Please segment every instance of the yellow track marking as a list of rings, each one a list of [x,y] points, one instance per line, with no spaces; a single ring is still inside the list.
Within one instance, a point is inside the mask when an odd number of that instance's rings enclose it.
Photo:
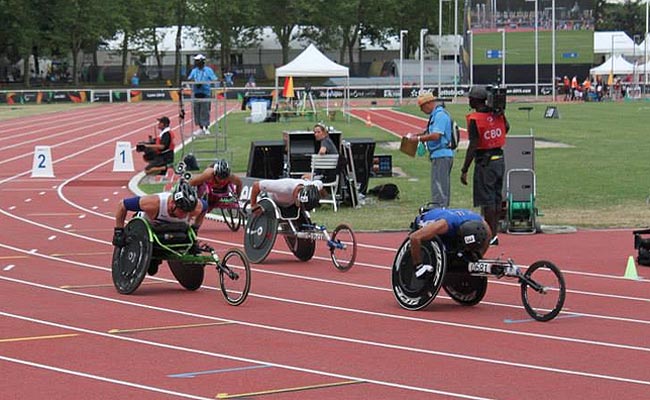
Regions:
[[[217,399],[229,399],[253,396],[269,395],[274,394],[291,392],[308,390],[331,387],[341,386],[355,384],[364,383],[364,381],[354,380],[349,381],[344,381],[331,383],[306,386],[289,388],[275,389],[264,391],[246,393],[234,394],[221,393],[216,396]]]
[[[108,331],[108,333],[115,334],[119,334],[139,332],[150,331],[165,330],[178,329],[182,329],[200,327],[212,326],[232,324],[232,322],[223,321],[225,322],[206,323],[200,324],[174,325],[170,326],[151,327],[145,328],[123,329],[112,329]]]
[[[44,336],[24,337],[16,338],[0,339],[0,343],[26,341],[35,340],[54,339],[72,337],[79,336],[79,334],[74,333],[76,334],[68,334],[52,335]]]

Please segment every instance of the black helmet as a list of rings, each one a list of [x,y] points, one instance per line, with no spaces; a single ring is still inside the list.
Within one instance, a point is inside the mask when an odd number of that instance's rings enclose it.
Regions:
[[[478,260],[482,255],[481,252],[482,245],[488,240],[488,233],[485,224],[480,220],[472,220],[462,223],[458,229],[458,236],[460,241],[460,245],[466,255],[470,257],[474,261]]]
[[[182,180],[177,187],[173,194],[173,199],[177,207],[186,212],[194,210],[197,204],[197,196],[196,189],[187,182]]]
[[[314,185],[304,185],[300,191],[298,197],[299,201],[304,206],[305,210],[310,211],[320,206],[320,196],[318,188]]]
[[[488,96],[488,93],[486,89],[482,86],[473,86],[470,90],[468,96],[470,98],[471,98],[479,100],[487,100]]]
[[[214,173],[214,177],[220,179],[224,179],[230,176],[230,168],[228,163],[226,159],[220,159],[215,162],[215,163],[213,167]]]

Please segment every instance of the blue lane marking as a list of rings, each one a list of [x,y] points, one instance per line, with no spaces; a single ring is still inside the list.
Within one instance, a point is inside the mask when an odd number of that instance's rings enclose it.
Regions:
[[[515,323],[532,322],[536,322],[536,320],[532,318],[527,318],[529,319],[512,320],[514,319],[504,319],[504,323]],[[577,314],[568,313],[557,316],[555,319],[568,318],[570,318],[579,317],[583,315]]]
[[[233,368],[222,369],[205,371],[184,373],[178,374],[168,375],[168,377],[173,378],[193,378],[200,375],[214,374],[227,372],[231,372],[263,368],[272,367],[269,365],[253,365],[253,366]]]

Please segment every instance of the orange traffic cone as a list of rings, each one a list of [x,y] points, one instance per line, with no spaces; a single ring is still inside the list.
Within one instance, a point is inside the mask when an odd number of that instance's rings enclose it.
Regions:
[[[372,123],[370,114],[368,114],[366,118],[366,126],[370,128],[371,126],[372,128]]]

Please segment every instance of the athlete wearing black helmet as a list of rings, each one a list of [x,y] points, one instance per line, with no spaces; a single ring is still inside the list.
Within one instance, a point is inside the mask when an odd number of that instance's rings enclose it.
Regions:
[[[256,208],[258,195],[263,192],[276,203],[279,207],[302,206],[305,210],[310,211],[319,206],[320,197],[320,191],[323,187],[321,181],[311,181],[300,179],[285,178],[274,180],[262,180],[254,182],[251,191],[251,209]]]
[[[112,244],[116,246],[122,246],[125,244],[124,227],[126,218],[128,211],[139,212],[148,220],[153,224],[177,223],[181,222],[189,225],[191,221],[201,215],[207,208],[207,203],[204,201],[199,201],[195,189],[186,182],[182,181],[178,186],[173,193],[167,192],[143,196],[137,196],[121,200],[118,204],[115,216],[115,226]]]
[[[475,261],[483,257],[489,246],[489,239],[491,235],[490,227],[480,215],[465,209],[444,209],[437,208],[422,212],[414,221],[416,230],[409,235],[411,245],[410,250],[417,277],[422,277],[425,273],[434,271],[433,265],[422,264],[421,243],[439,237],[448,249],[454,249],[464,255],[467,260]]]
[[[192,177],[189,181],[189,184],[196,187],[199,198],[206,198],[208,206],[206,214],[219,206],[220,202],[225,198],[234,197],[239,200],[243,186],[241,179],[232,173],[228,161],[224,159],[217,159],[215,163],[206,168],[203,172]],[[205,213],[199,216],[195,222],[196,228],[201,227]]]

